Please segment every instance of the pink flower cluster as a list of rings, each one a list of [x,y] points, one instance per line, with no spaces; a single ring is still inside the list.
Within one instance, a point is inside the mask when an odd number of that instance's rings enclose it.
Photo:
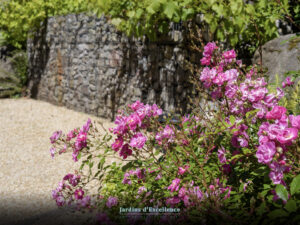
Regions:
[[[208,66],[202,70],[200,77],[200,81],[202,81],[205,88],[210,88],[213,99],[222,97],[222,90],[225,90],[225,97],[222,102],[223,109],[228,107],[231,114],[239,116],[242,118],[247,112],[256,109],[260,109],[257,113],[258,118],[263,118],[268,109],[269,108],[275,106],[283,95],[283,91],[280,89],[277,90],[277,94],[268,94],[268,91],[266,87],[267,84],[263,78],[252,78],[256,76],[255,69],[250,70],[246,75],[246,79],[241,80],[241,73],[243,72],[230,68],[231,65],[241,64],[236,59],[236,54],[234,50],[225,51],[220,57],[219,54],[211,54],[214,59],[214,64],[204,64]],[[218,48],[211,48],[212,44],[210,42],[207,46],[214,51]],[[203,54],[206,59],[208,54]]]
[[[146,170],[144,169],[137,168],[136,170],[130,170],[130,171],[125,173],[124,176],[122,183],[124,184],[128,184],[131,185],[132,183],[130,179],[132,175],[132,177],[137,177],[138,179],[143,180],[145,178],[146,174]]]
[[[136,102],[128,106],[133,111],[129,116],[123,115],[121,112],[116,118],[115,123],[117,126],[111,131],[118,136],[110,147],[117,152],[119,151],[119,155],[124,159],[131,155],[133,149],[142,149],[147,141],[147,137],[140,131],[146,129],[149,125],[149,121],[151,117],[156,117],[162,114],[162,110],[158,108],[156,104],[154,104],[151,106],[147,104],[145,105],[139,101]]]
[[[51,145],[52,144],[53,144],[61,137],[62,133],[62,131],[58,130],[60,131],[55,131],[50,138]]]
[[[106,205],[109,209],[110,208],[117,205],[118,203],[118,199],[119,198],[110,196],[107,200]]]
[[[156,134],[155,138],[158,143],[158,144],[163,145],[161,144],[166,144],[174,142],[175,135],[174,130],[175,129],[168,125],[166,125],[166,127],[161,131]]]
[[[292,86],[294,83],[291,79],[291,77],[287,77],[285,80],[285,81],[282,82],[282,88],[284,88],[288,86]]]
[[[207,66],[211,64],[212,55],[215,49],[217,49],[217,47],[215,43],[214,42],[210,42],[204,47],[204,51],[203,53],[204,57],[201,60],[201,64],[203,65],[207,65]]]
[[[59,154],[60,154],[67,151],[67,145],[72,147],[71,148],[73,149],[73,153],[72,155],[74,162],[78,161],[77,157],[80,151],[87,146],[87,135],[91,126],[91,121],[89,118],[88,121],[83,126],[81,129],[76,129],[72,130],[67,134],[65,140],[63,137],[62,131],[58,131],[54,132],[50,139],[52,145],[53,143],[53,147],[50,148],[50,153],[52,158],[54,157],[56,150],[55,144],[61,137],[66,144],[63,147],[59,152]],[[72,138],[76,138],[75,142],[71,143]]]
[[[288,151],[288,146],[292,145],[294,141],[298,138],[298,133],[300,129],[300,115],[296,116],[290,114],[289,118],[286,114],[286,108],[279,106],[274,106],[271,111],[267,112],[265,118],[271,122],[263,122],[260,127],[258,132],[259,140],[259,145],[256,154],[257,159],[258,157],[258,162],[268,165],[271,171],[269,175],[274,184],[284,184],[283,175],[285,172],[289,172],[290,167],[286,165],[286,159],[285,152]]]
[[[75,162],[79,160],[77,158],[80,151],[87,146],[87,135],[91,125],[91,121],[89,118],[86,124],[85,124],[79,132],[76,138],[75,144],[74,144],[72,157]]]
[[[200,202],[212,195],[219,197],[223,194],[225,193],[224,199],[226,199],[230,197],[231,187],[223,187],[223,186],[219,181],[219,179],[216,179],[216,185],[210,185],[208,190],[204,193],[201,191],[199,186],[194,186],[194,181],[192,181],[187,185],[185,185],[180,188],[179,185],[181,180],[177,177],[168,188],[171,192],[176,191],[178,191],[178,195],[176,195],[172,197],[166,199],[166,204],[169,205],[174,206],[178,204],[182,201],[187,208],[195,205],[197,203],[195,202]]]
[[[80,177],[79,175],[71,174],[67,174],[63,179],[63,181],[59,182],[59,183],[58,187],[54,190],[52,192],[52,196],[58,206],[62,206],[66,203],[66,199],[64,195],[63,196],[63,191],[67,189],[69,190],[73,190],[72,189],[70,185],[74,186],[73,187],[77,186],[78,182],[80,181]],[[66,183],[67,180],[69,184]]]

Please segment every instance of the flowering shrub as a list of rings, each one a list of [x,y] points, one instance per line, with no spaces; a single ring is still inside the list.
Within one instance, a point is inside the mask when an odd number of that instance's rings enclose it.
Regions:
[[[196,100],[194,112],[181,118],[178,124],[171,123],[171,118],[167,118],[165,124],[158,123],[158,118],[164,112],[155,105],[144,104],[138,101],[128,106],[126,110],[120,111],[115,120],[116,127],[110,129],[104,136],[100,136],[97,127],[89,120],[82,128],[70,131],[66,136],[60,131],[55,132],[50,139],[53,145],[50,150],[51,156],[71,150],[75,162],[81,158],[83,159],[79,172],[66,175],[52,194],[58,206],[75,204],[80,209],[99,210],[96,223],[101,224],[128,223],[132,224],[179,223],[192,223],[196,221],[207,224],[240,224],[278,223],[288,219],[296,223],[299,219],[300,177],[299,173],[300,147],[299,135],[300,125],[300,115],[288,115],[285,107],[280,106],[278,102],[284,95],[284,91],[278,87],[275,93],[268,92],[264,78],[255,67],[245,68],[240,60],[237,60],[235,50],[223,51],[214,43],[209,43],[205,46],[201,63],[204,67],[194,81],[199,91],[206,91],[219,110],[211,117]],[[140,211],[134,216],[128,212],[120,209],[130,207],[140,209],[147,207],[159,208],[164,207],[180,208],[180,213],[173,213],[173,217],[157,212],[155,216]],[[98,182],[98,192],[90,195],[86,185],[93,180]],[[118,158],[120,162],[107,164],[106,160],[111,157]],[[87,165],[88,169],[86,176],[83,170]],[[91,169],[97,164],[96,173]]]

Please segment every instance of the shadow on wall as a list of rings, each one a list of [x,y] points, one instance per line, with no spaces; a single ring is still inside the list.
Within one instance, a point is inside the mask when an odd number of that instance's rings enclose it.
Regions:
[[[200,63],[200,56],[188,50],[185,34],[176,30],[167,37],[159,41],[154,42],[144,39],[129,38],[125,34],[115,30],[104,17],[98,18],[81,14],[77,15],[71,14],[66,16],[54,17],[49,18],[42,28],[27,45],[29,57],[29,73],[30,77],[29,88],[32,97],[50,102],[54,104],[65,106],[69,108],[107,118],[114,119],[118,110],[127,105],[137,100],[151,104],[155,103],[166,111],[187,112],[188,96],[192,95],[193,87],[189,82],[189,73],[185,65],[186,60]]]

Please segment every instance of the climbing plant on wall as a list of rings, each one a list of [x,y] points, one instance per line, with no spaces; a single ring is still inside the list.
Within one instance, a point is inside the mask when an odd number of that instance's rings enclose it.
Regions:
[[[70,13],[78,13],[86,10],[86,5],[84,0],[8,0],[0,3],[0,29],[5,40],[16,47],[21,48],[25,45],[29,30],[33,30],[38,28],[45,19],[50,16],[57,15],[62,15]]]
[[[209,0],[205,1],[195,0],[139,0],[90,0],[91,6],[98,15],[105,14],[111,18],[111,22],[115,24],[118,28],[130,34],[138,36],[146,35],[150,38],[155,39],[158,33],[163,33],[168,30],[170,21],[176,22],[185,21],[195,18],[197,14],[202,14],[203,23],[208,24],[212,39],[227,41],[234,47],[241,42],[245,42],[249,43],[253,50],[259,45],[277,36],[277,29],[275,23],[276,19],[283,19],[286,14],[289,14],[289,0],[258,0],[254,1],[232,0]]]

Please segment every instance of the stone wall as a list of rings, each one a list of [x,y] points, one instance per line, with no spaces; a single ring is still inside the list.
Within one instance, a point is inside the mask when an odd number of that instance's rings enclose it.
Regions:
[[[182,108],[185,113],[187,104],[193,88],[188,79],[188,72],[185,65],[185,59],[199,64],[200,56],[188,51],[183,31],[172,30],[168,37],[155,42],[131,38],[120,32],[116,31],[114,27],[108,23],[104,17],[98,18],[82,14],[78,15],[71,14],[66,16],[52,17],[45,23],[42,30],[29,40],[27,46],[29,62],[29,75],[30,79],[29,88],[31,96],[73,109],[107,118],[113,119],[119,108],[136,100],[140,100],[146,103],[155,103],[167,111],[177,111]]]

